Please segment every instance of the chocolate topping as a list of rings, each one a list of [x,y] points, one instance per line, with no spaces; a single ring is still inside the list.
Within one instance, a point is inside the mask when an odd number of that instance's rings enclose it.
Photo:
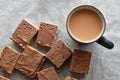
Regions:
[[[34,36],[37,32],[37,30],[33,24],[28,21],[29,20],[24,19],[19,25],[18,27],[13,34],[12,33],[11,39],[17,43],[19,45],[24,48],[28,45],[30,44],[30,42]]]
[[[57,30],[57,26],[50,24],[41,22],[40,27],[37,38],[36,42],[42,46],[52,47],[56,36]]]
[[[54,68],[55,67],[51,67],[46,69],[45,69],[41,71],[40,71],[37,73],[38,77],[39,80],[59,80],[58,76]]]
[[[6,48],[5,46],[0,55],[0,67],[6,72],[10,74],[12,74],[14,70],[15,64],[16,64],[18,59],[20,55],[20,53],[16,51],[11,48],[6,46]]]
[[[44,60],[45,56],[44,54],[40,52],[29,46],[27,46],[20,57],[15,67],[16,69],[27,75],[31,77],[34,77],[35,76],[37,71],[38,71]]]
[[[64,63],[67,58],[68,60],[69,55],[70,56],[72,52],[62,41],[57,41],[59,42],[50,49],[50,50],[46,55],[47,58],[58,68]]]
[[[90,64],[91,56],[91,52],[81,50],[75,49],[74,48],[74,53],[73,53],[70,67],[70,71],[73,72],[84,74],[88,74]]]

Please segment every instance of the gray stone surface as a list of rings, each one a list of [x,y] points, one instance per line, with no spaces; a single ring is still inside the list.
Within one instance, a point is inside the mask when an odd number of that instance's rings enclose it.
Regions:
[[[16,49],[20,51],[21,51],[9,38],[10,36],[21,21],[24,18],[26,18],[37,26],[39,27],[40,22],[43,21],[50,23],[57,24],[59,29],[59,31],[56,42],[57,41],[60,39],[67,43],[70,48],[73,49],[75,48],[82,49],[90,51],[92,51],[92,57],[90,69],[90,73],[83,79],[86,80],[120,80],[120,45],[119,47],[120,41],[120,1],[118,0],[98,0],[100,1],[92,0],[0,0],[0,51],[4,46],[8,45],[11,46]],[[114,42],[115,46],[112,50],[109,50],[103,47],[96,43],[85,45],[79,44],[71,39],[68,34],[66,30],[66,19],[71,10],[78,6],[83,5],[85,4],[86,6],[86,4],[94,6],[98,8],[104,15],[106,20],[107,26],[106,31],[104,34],[106,37]],[[64,80],[64,77],[69,76],[69,75],[72,76],[79,78],[83,76],[79,74],[73,74],[68,71],[69,66],[70,62],[70,59],[58,70],[60,79],[63,80]],[[12,80],[37,80],[37,78],[33,79],[31,79],[29,78],[17,71],[15,71],[13,75],[9,75],[4,72],[5,71],[0,71],[0,75],[6,76]],[[46,53],[48,51],[47,50],[39,46],[36,46],[36,44],[33,39],[32,45],[41,51]],[[46,64],[41,68],[49,67],[47,66],[53,65],[48,61],[46,61]]]

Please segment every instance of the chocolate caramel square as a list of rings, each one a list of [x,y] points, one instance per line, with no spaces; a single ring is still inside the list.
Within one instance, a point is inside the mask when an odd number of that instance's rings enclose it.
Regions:
[[[74,48],[74,53],[73,53],[70,67],[70,71],[73,72],[79,73],[82,74],[88,74],[89,70],[90,63],[91,57],[91,52],[81,50],[75,49]]]
[[[38,78],[38,80],[59,80],[58,76],[54,68],[55,67],[49,67],[51,68],[47,68],[43,70],[38,72],[37,74]]]
[[[11,80],[7,78],[0,75],[0,80]]]
[[[12,74],[14,70],[14,68],[17,62],[20,55],[20,53],[15,50],[11,48],[6,46],[6,48],[5,46],[0,54],[0,68],[4,70],[6,72],[10,74]]]
[[[47,58],[58,68],[66,61],[71,54],[72,52],[62,41],[58,41],[57,44],[54,45],[46,55]]]
[[[42,65],[42,63],[43,63],[45,59],[45,55],[41,52],[40,52],[37,50],[29,46],[26,46],[26,47],[20,57],[15,67],[15,68],[25,74],[30,77],[34,77],[36,74],[36,73]]]
[[[23,48],[24,48],[28,45],[29,45],[32,39],[37,32],[38,30],[35,25],[30,22],[26,19],[23,19],[21,23],[20,23],[15,31],[10,38],[16,43]]]
[[[36,42],[42,46],[45,46],[51,48],[53,45],[55,40],[56,34],[58,30],[58,27],[55,25],[42,22],[41,22],[39,30],[37,37],[37,38]]]

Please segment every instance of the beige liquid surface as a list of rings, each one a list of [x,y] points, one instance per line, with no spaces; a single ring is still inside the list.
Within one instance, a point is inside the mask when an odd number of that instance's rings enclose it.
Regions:
[[[69,20],[69,25],[68,23],[69,27],[70,33],[76,38],[81,41],[90,41],[96,39],[101,33],[103,26],[102,21],[99,15],[95,12],[91,10],[87,9],[83,9],[79,10],[73,13],[71,16]]]

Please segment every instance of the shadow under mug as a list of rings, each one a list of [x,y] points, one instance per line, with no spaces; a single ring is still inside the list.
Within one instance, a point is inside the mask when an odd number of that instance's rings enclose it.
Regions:
[[[96,8],[92,6],[88,5],[81,5],[83,6],[79,6],[72,10],[68,16],[66,24],[67,30],[70,36],[76,41],[80,43],[87,44],[91,43],[96,42],[105,47],[109,49],[112,49],[114,47],[114,43],[109,40],[106,39],[103,35],[105,31],[106,27],[106,22],[104,17],[102,13]],[[84,42],[77,39],[71,34],[69,28],[69,23],[68,25],[69,21],[69,20],[72,14],[81,9],[88,9],[93,11],[98,14],[101,19],[102,19],[103,23],[103,30],[101,34],[95,39],[91,41],[87,42]]]

